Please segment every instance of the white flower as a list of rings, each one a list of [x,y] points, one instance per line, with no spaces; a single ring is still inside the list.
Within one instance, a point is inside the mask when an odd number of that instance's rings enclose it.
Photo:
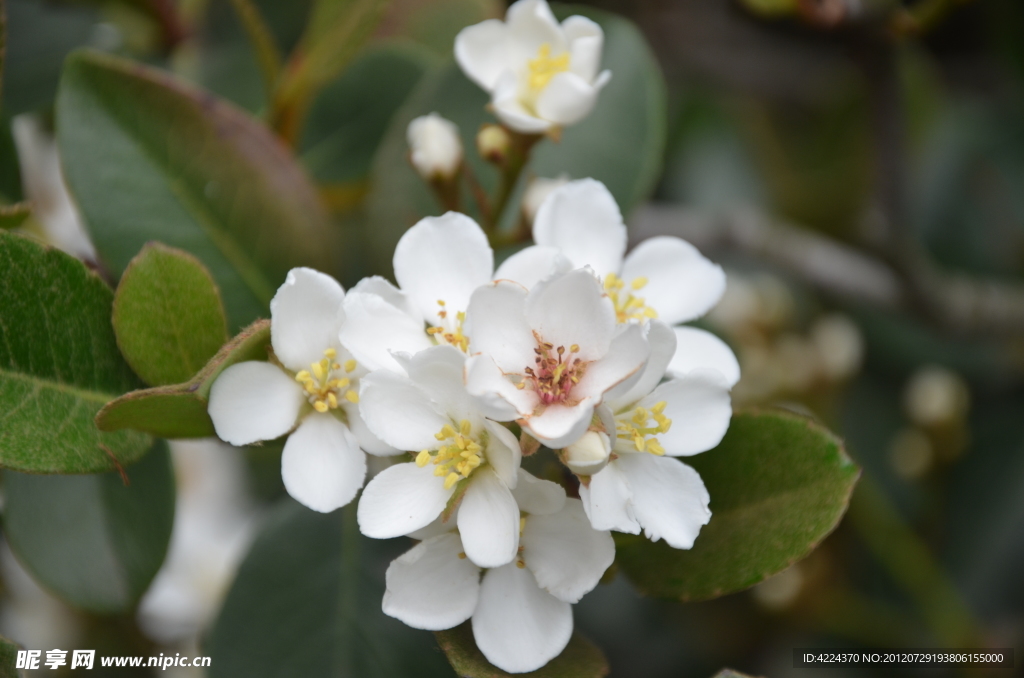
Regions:
[[[586,430],[605,392],[636,375],[647,359],[649,349],[641,325],[616,325],[614,307],[589,269],[580,269],[537,282],[529,292],[523,285],[501,280],[478,289],[471,298],[466,322],[474,355],[466,362],[466,382],[468,391],[481,399],[491,417],[501,420],[519,419],[534,437],[551,447],[561,447],[577,441]]]
[[[572,262],[573,267],[590,266],[604,283],[604,287],[614,304],[618,323],[643,322],[656,318],[671,326],[699,318],[716,304],[725,290],[725,275],[721,268],[704,257],[691,245],[680,238],[667,236],[653,237],[641,242],[626,257],[627,231],[617,204],[606,187],[593,178],[570,182],[552,192],[540,207],[533,225],[533,237],[538,246],[557,249]],[[708,368],[718,370],[732,387],[740,378],[739,364],[730,348],[712,333],[693,327],[675,327],[677,351],[668,368],[669,375],[682,376],[695,369]],[[531,248],[519,253],[524,256]]]
[[[460,213],[449,212],[442,216],[424,218],[406,232],[396,246],[393,263],[398,289],[382,277],[362,279],[346,296],[344,301],[346,320],[341,329],[341,339],[360,363],[371,370],[386,369],[402,371],[394,354],[413,354],[438,344],[452,345],[466,352],[469,340],[464,332],[465,313],[472,293],[495,277],[492,250],[483,231],[473,219]],[[496,277],[521,281],[530,284],[554,272],[568,269],[569,263],[555,248],[531,248],[509,258],[498,270]]]
[[[532,500],[517,488],[516,494],[524,513],[520,553],[516,561],[480,574],[480,569],[465,557],[459,534],[451,532],[426,539],[392,563],[386,574],[387,587],[383,604],[383,612],[413,627],[428,630],[444,630],[471,619],[474,638],[483,655],[497,667],[513,674],[536,670],[561,653],[570,640],[573,626],[571,605],[595,587],[614,559],[614,544],[608,532],[591,529],[579,500],[565,498],[562,488],[547,481],[541,481],[520,470],[519,488],[528,488],[537,499]]]
[[[389,538],[407,535],[432,523],[450,504],[459,508],[456,522],[471,561],[483,567],[496,567],[512,561],[519,544],[519,511],[511,490],[516,487],[521,451],[516,437],[500,424],[485,418],[463,386],[464,354],[451,346],[437,346],[421,352],[404,362],[408,376],[383,369],[363,378],[360,395],[362,412],[370,429],[395,448],[415,452],[415,460],[389,467],[371,480],[362,494],[357,515],[362,533],[372,538]]]
[[[710,520],[709,495],[697,471],[671,457],[693,455],[713,448],[720,442],[728,427],[731,415],[729,386],[717,371],[698,368],[682,378],[659,383],[675,350],[675,335],[669,327],[657,320],[648,324],[651,356],[640,379],[627,392],[608,399],[602,409],[608,408],[603,420],[614,417],[614,430],[608,430],[613,445],[610,461],[598,472],[581,483],[580,496],[594,528],[638,534],[642,529],[647,537],[655,541],[662,537],[673,548],[690,549],[702,526]]]
[[[463,150],[458,128],[454,123],[434,113],[418,117],[411,121],[407,129],[407,139],[410,149],[410,158],[411,162],[420,175],[426,180],[441,179],[449,179],[454,176],[462,162]]]
[[[339,343],[338,332],[344,318],[342,306],[345,291],[332,277],[307,268],[292,269],[271,302],[271,341],[275,362],[247,361],[228,367],[212,385],[208,410],[219,438],[234,445],[244,445],[289,435],[282,455],[282,476],[286,489],[297,500],[316,511],[329,512],[350,502],[362,485],[367,471],[363,449],[376,454],[392,454],[397,452],[372,435],[359,416],[357,385],[364,371]]]
[[[463,29],[455,39],[455,57],[465,74],[491,95],[494,112],[504,124],[521,133],[537,134],[578,122],[590,113],[596,102],[599,92],[611,77],[610,71],[599,72],[604,33],[595,22],[580,16],[572,16],[559,25],[545,0],[520,0],[509,7],[505,22],[495,18]]]

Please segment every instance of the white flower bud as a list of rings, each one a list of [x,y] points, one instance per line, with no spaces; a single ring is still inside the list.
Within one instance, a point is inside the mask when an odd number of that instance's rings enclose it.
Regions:
[[[523,213],[528,222],[532,223],[542,203],[553,191],[569,182],[569,177],[564,173],[555,178],[536,177],[530,182],[525,190],[521,203]]]
[[[411,120],[407,130],[407,140],[410,147],[411,161],[416,170],[424,179],[431,180],[439,178],[448,180],[455,175],[462,161],[463,153],[458,127],[452,122],[434,113]]]
[[[603,432],[589,431],[575,443],[565,448],[562,452],[562,459],[566,466],[575,474],[587,476],[593,475],[605,467],[608,462],[611,450],[611,442],[609,436]]]
[[[911,378],[904,393],[904,405],[910,419],[919,426],[929,427],[951,422],[967,412],[969,405],[969,388],[960,376],[944,368],[936,366],[929,366],[918,370]]]
[[[476,139],[478,151],[483,158],[489,162],[499,165],[504,163],[511,145],[511,139],[507,130],[499,125],[488,124],[482,127],[478,134]]]

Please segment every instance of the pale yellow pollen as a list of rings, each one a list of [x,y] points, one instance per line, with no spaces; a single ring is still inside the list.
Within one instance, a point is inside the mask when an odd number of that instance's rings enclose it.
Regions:
[[[333,360],[337,355],[337,351],[333,348],[329,348],[324,351],[324,356],[331,360]]]
[[[351,403],[355,404],[359,402],[359,396],[357,392],[351,389],[345,392],[345,398]]]
[[[416,464],[421,468],[432,462],[435,466],[434,475],[445,478],[445,488],[449,489],[460,480],[470,477],[474,470],[485,463],[482,454],[486,441],[486,432],[479,433],[480,440],[475,439],[472,434],[472,423],[464,419],[455,426],[448,424],[443,425],[441,429],[434,437],[442,444],[435,450],[422,450],[415,457]]]
[[[427,327],[426,332],[439,344],[447,344],[455,347],[459,349],[463,352],[468,352],[468,347],[469,339],[463,334],[463,326],[465,319],[465,312],[460,311],[456,313],[456,321],[454,331],[449,331],[442,325]],[[440,309],[437,314],[438,318],[443,322],[448,316],[448,312],[444,300],[437,300]]]
[[[353,359],[348,359],[344,364],[344,370],[347,372],[351,372],[355,370],[357,366],[357,362]]]
[[[616,422],[617,434],[618,439],[631,441],[638,452],[647,452],[660,456],[664,455],[665,451],[659,440],[655,436],[669,431],[673,421],[663,414],[667,404],[665,401],[660,401],[649,409],[639,406],[634,409],[631,417],[627,420],[620,419]]]
[[[626,291],[626,284],[620,277],[613,273],[609,273],[605,278],[604,285],[605,292],[613,303],[615,309],[617,321],[623,323],[658,318],[658,313],[651,307],[646,305],[644,298],[636,296],[632,293],[640,290],[648,284],[648,280],[645,276],[633,279],[629,286],[631,291]]]
[[[313,403],[314,408],[317,412],[324,413],[328,411],[329,407],[327,403],[320,400],[318,400]]]
[[[427,450],[423,450],[416,456],[415,462],[418,467],[424,467],[430,462],[431,458],[430,452]]]
[[[528,79],[528,86],[536,92],[543,90],[558,73],[569,71],[570,56],[567,51],[554,57],[551,56],[551,44],[545,43],[539,47],[537,57],[528,61],[529,74]]]
[[[295,374],[295,380],[301,384],[311,404],[316,411],[322,413],[338,408],[340,404],[339,397],[343,395],[346,400],[352,403],[358,403],[358,393],[351,387],[351,379],[347,377],[335,377],[335,373],[340,371],[342,366],[333,360],[337,357],[337,349],[329,348],[324,351],[324,358],[318,362],[310,364],[310,370],[302,370]],[[353,372],[357,366],[356,361],[351,359],[344,362],[345,372]]]

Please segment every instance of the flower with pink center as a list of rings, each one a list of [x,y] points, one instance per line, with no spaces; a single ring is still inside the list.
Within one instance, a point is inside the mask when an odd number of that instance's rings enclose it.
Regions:
[[[550,447],[562,447],[576,441],[588,428],[596,408],[608,390],[627,388],[646,362],[649,350],[642,326],[617,324],[613,305],[590,269],[579,269],[538,282],[531,290],[511,281],[501,280],[478,289],[471,297],[467,311],[466,326],[473,355],[466,361],[466,389],[480,400],[489,417],[500,421],[517,420],[536,438]]]

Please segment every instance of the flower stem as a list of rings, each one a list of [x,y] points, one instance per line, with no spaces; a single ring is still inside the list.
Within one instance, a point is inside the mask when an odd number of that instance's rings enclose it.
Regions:
[[[501,217],[504,212],[522,173],[529,160],[531,150],[536,143],[542,139],[544,135],[532,134],[524,134],[509,130],[510,139],[509,150],[501,169],[502,171],[497,193],[493,202],[489,217],[486,221],[485,228],[492,245],[507,244],[508,237],[502,237],[499,231]]]
[[[357,628],[360,584],[360,538],[356,509],[357,505],[354,501],[340,510],[340,565],[337,607],[335,657],[336,674],[341,678],[357,675],[357,668],[355,660],[356,649],[354,645],[360,630]]]

